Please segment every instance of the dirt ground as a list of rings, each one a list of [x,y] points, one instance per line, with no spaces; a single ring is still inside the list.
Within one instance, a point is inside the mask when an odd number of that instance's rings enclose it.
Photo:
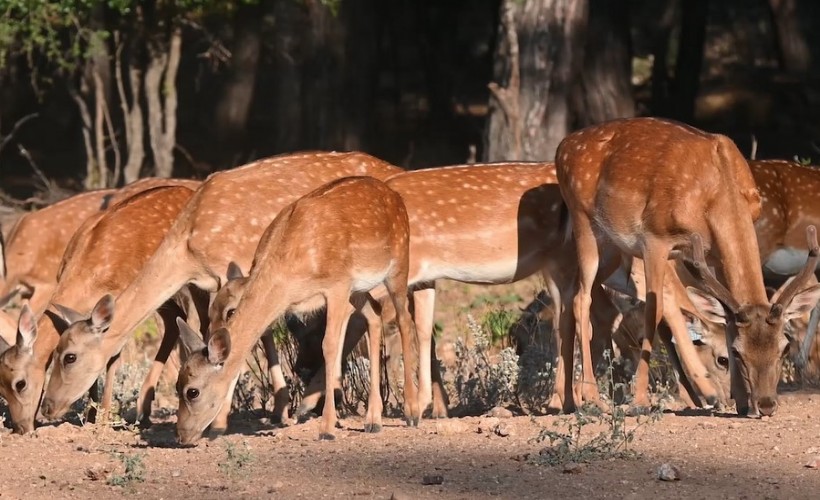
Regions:
[[[255,422],[232,422],[233,433],[200,443],[196,448],[176,448],[173,437],[173,418],[140,433],[98,426],[81,428],[67,423],[54,427],[42,427],[32,436],[15,436],[4,430],[0,436],[1,469],[0,498],[100,498],[144,494],[156,498],[418,498],[553,498],[579,495],[583,498],[683,497],[688,498],[816,498],[820,483],[820,471],[804,465],[820,453],[820,420],[817,415],[820,394],[788,393],[783,396],[781,411],[768,421],[719,415],[666,413],[660,421],[640,429],[632,446],[641,455],[634,459],[611,459],[584,465],[577,473],[565,473],[563,466],[534,465],[527,459],[545,446],[532,441],[542,426],[551,426],[558,417],[472,417],[438,421],[424,420],[418,429],[405,428],[399,420],[388,420],[381,434],[363,434],[361,418],[344,418],[336,441],[318,441],[319,419],[278,429]],[[123,487],[108,484],[124,474],[122,455],[142,466]],[[669,482],[657,480],[657,468],[667,462],[680,469],[681,480]],[[505,429],[504,437],[491,430],[500,422]],[[440,476],[441,484],[425,485],[433,476]]]

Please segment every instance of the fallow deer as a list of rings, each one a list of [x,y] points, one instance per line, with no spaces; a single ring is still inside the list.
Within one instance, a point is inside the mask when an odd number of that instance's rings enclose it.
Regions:
[[[739,412],[773,414],[777,407],[776,388],[780,363],[787,341],[782,331],[786,320],[817,302],[820,286],[800,291],[805,279],[795,280],[795,289],[785,293],[779,302],[771,303],[766,297],[753,222],[760,214],[760,199],[750,169],[732,141],[723,135],[711,134],[677,123],[649,117],[605,122],[568,135],[559,145],[556,156],[559,184],[568,208],[576,243],[579,266],[578,288],[573,305],[582,346],[588,346],[590,295],[596,276],[607,276],[620,263],[621,255],[643,258],[647,292],[646,331],[636,378],[638,387],[648,386],[649,356],[663,306],[663,288],[668,258],[685,252],[702,250],[703,241],[716,255],[730,292],[700,267],[693,268],[708,294],[689,288],[691,299],[703,314],[728,320],[727,343],[731,349],[732,394]],[[594,380],[589,361],[589,347],[584,347],[584,379]],[[640,407],[649,404],[646,392],[636,393],[635,404]],[[597,390],[585,384],[584,398],[597,401]],[[577,331],[562,331],[563,342],[572,342]],[[813,258],[807,264],[814,268]]]
[[[235,169],[215,173],[207,178],[183,210],[154,254],[115,301],[119,304],[107,332],[101,335],[85,335],[88,325],[82,324],[64,333],[65,342],[73,344],[71,364],[66,364],[63,352],[57,360],[46,393],[48,406],[42,410],[46,417],[54,418],[63,414],[92,384],[109,359],[119,354],[135,327],[186,284],[192,284],[204,291],[215,292],[225,280],[229,262],[235,261],[243,268],[249,268],[257,245],[263,232],[280,210],[303,195],[333,180],[355,175],[385,178],[403,170],[364,153],[308,152],[267,158]],[[211,427],[215,430],[223,429],[228,422],[219,420]],[[287,408],[274,408],[274,417],[283,415]]]
[[[179,398],[177,433],[181,444],[191,444],[198,440],[224,404],[229,404],[240,366],[265,328],[288,310],[301,314],[309,314],[327,304],[327,328],[323,343],[327,388],[333,389],[341,373],[341,348],[348,320],[352,312],[370,307],[368,291],[380,296],[386,292],[396,310],[405,356],[413,349],[411,334],[412,322],[407,306],[408,250],[409,231],[408,216],[400,196],[380,181],[370,177],[351,177],[332,182],[306,195],[282,210],[262,236],[247,280],[242,280],[241,298],[226,323],[209,335],[207,345],[181,323],[183,343],[190,354],[180,371],[177,387]],[[378,430],[381,425],[381,410],[379,362],[371,364],[371,385],[366,430]],[[411,364],[408,359],[405,363],[405,416],[410,424],[418,424],[419,417]],[[324,407],[321,439],[332,439],[336,421],[335,398],[327,396]],[[378,330],[370,328],[371,351],[377,351],[381,338]]]
[[[31,295],[29,302],[35,314],[41,315],[54,288],[57,271],[69,240],[84,221],[92,215],[102,213],[109,207],[141,191],[164,185],[183,185],[195,189],[199,181],[179,179],[144,178],[117,189],[104,189],[81,193],[33,212],[22,215],[10,230],[8,238],[0,241],[0,295],[7,295],[23,289]]]
[[[70,340],[60,336],[70,322],[78,321],[88,329],[87,335],[103,335],[110,322],[112,302],[107,295],[94,306],[97,296],[120,292],[131,281],[152,254],[184,205],[193,196],[193,191],[183,186],[168,186],[143,191],[115,205],[100,217],[89,220],[76,233],[60,266],[57,285],[50,299],[56,311],[48,311],[38,319],[36,333],[29,329],[27,334],[18,336],[14,346],[0,346],[0,393],[8,402],[15,430],[20,433],[32,431],[43,388],[45,373],[53,351],[60,345],[60,351],[70,350]],[[160,311],[166,334],[155,363],[140,392],[137,412],[150,411],[150,401],[163,364],[175,343],[177,309],[170,304]],[[110,364],[101,408],[106,411],[110,408],[114,367]],[[63,354],[61,362],[70,363],[72,359]]]

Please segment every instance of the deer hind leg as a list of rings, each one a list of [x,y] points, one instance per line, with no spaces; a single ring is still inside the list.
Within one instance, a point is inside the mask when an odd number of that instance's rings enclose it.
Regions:
[[[382,422],[383,404],[381,394],[381,382],[380,367],[381,357],[382,319],[379,314],[374,308],[372,303],[369,301],[362,309],[362,313],[366,317],[368,325],[370,377],[370,383],[368,403],[364,427],[364,431],[368,433],[376,433],[381,431],[382,427]]]
[[[187,316],[178,305],[170,301],[161,307],[157,312],[160,317],[163,331],[161,342],[154,360],[145,378],[138,395],[136,413],[136,423],[145,427],[150,426],[150,418],[152,406],[155,397],[157,384],[164,368],[177,343],[179,332],[175,319],[179,316],[187,320]]]
[[[349,300],[349,290],[332,290],[326,295],[327,305],[327,322],[325,335],[323,340],[322,347],[325,363],[325,389],[327,396],[331,394],[341,378],[342,346],[348,321],[354,309]],[[330,440],[335,439],[334,431],[337,420],[335,397],[325,397],[322,419],[322,430],[319,438],[323,440]]]
[[[432,341],[434,324],[435,285],[413,291],[414,311],[416,331],[418,346],[418,407],[420,412],[424,412],[433,398],[433,386],[431,372],[431,359],[434,354]],[[446,417],[447,409],[442,397],[438,409],[434,406],[434,417]],[[404,340],[402,336],[403,348],[404,352],[403,356],[407,361],[408,351],[404,350]],[[439,387],[438,392],[443,395],[443,387]],[[407,387],[405,387],[405,403],[407,400]]]
[[[545,270],[541,273],[552,303],[553,311],[552,327],[553,343],[555,350],[558,354],[557,359],[556,375],[553,392],[547,404],[547,413],[557,413],[561,411],[562,407],[562,398],[559,393],[559,388],[563,387],[566,377],[565,378],[563,358],[560,353],[563,345],[561,334],[561,317],[563,313],[564,306],[563,302],[563,295],[572,296],[568,294],[562,294],[560,288],[551,274]],[[555,362],[555,359],[550,359],[551,363]]]
[[[265,353],[268,371],[274,393],[274,407],[272,413],[271,422],[275,424],[282,424],[286,422],[288,418],[288,410],[290,403],[288,388],[286,382],[281,365],[278,351],[276,347],[272,328],[267,328],[261,338]]]
[[[635,379],[635,395],[633,403],[637,411],[642,411],[650,405],[648,393],[650,361],[656,331],[662,317],[664,304],[663,298],[664,278],[668,256],[668,247],[664,242],[648,239],[644,245],[644,271],[646,283],[645,331]]]
[[[105,423],[110,421],[110,416],[113,399],[113,388],[117,369],[122,365],[122,359],[119,353],[109,359],[106,370],[101,405],[101,414],[98,420],[98,423]]]
[[[430,377],[429,357],[432,350],[432,328],[429,337],[430,342],[429,347],[420,345],[420,341],[408,307],[407,273],[406,269],[397,273],[385,280],[385,285],[395,309],[397,321],[402,343],[402,351],[404,371],[404,414],[407,425],[417,427],[421,417],[420,392],[416,385],[414,378],[414,371],[421,378],[422,374],[419,361],[422,356],[427,355],[428,368],[425,376]]]

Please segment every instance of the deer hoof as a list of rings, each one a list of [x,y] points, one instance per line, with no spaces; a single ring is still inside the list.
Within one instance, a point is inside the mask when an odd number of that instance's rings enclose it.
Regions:
[[[364,427],[364,432],[369,433],[376,433],[381,432],[382,428],[381,424],[377,424],[373,423],[375,424],[365,424]]]

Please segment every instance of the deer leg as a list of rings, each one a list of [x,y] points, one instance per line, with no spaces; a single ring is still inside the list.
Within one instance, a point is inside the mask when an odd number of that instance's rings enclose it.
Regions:
[[[643,256],[646,287],[645,329],[641,352],[636,374],[634,406],[640,411],[650,405],[648,393],[650,361],[656,331],[663,314],[663,300],[664,276],[667,265],[668,249],[661,241],[646,241]]]
[[[113,387],[117,370],[121,365],[122,361],[120,353],[118,353],[109,360],[106,369],[105,380],[103,390],[101,405],[101,423],[109,422],[113,398]]]
[[[326,296],[327,304],[327,324],[322,346],[325,363],[325,386],[326,394],[322,418],[322,431],[319,438],[325,440],[335,439],[334,430],[337,420],[335,398],[330,396],[334,388],[339,383],[341,375],[342,353],[341,345],[344,341],[345,332],[350,315],[354,312],[354,308],[350,305],[348,290],[334,290]]]
[[[434,354],[432,343],[434,320],[435,288],[431,287],[413,291],[415,322],[418,341],[418,371],[419,384],[418,389],[418,407],[420,412],[424,412],[430,403],[433,393],[431,371],[431,358]],[[446,417],[446,406],[441,402],[438,414],[434,411],[434,417]],[[405,360],[408,352],[404,351]],[[443,387],[438,390],[443,393]],[[405,400],[407,393],[405,391]]]
[[[547,413],[557,413],[561,411],[562,407],[562,398],[559,393],[559,388],[563,387],[565,380],[564,366],[562,354],[561,320],[563,304],[562,294],[560,289],[550,273],[545,270],[542,274],[548,293],[552,301],[553,313],[553,322],[552,327],[553,343],[555,350],[558,354],[556,359],[550,360],[556,364],[556,375],[553,392],[547,404]]]
[[[380,432],[382,427],[382,421],[383,405],[381,395],[380,354],[381,350],[382,324],[382,319],[369,302],[362,308],[362,312],[366,318],[368,323],[370,378],[370,385],[366,416],[364,427],[364,431],[370,433]]]
[[[277,348],[273,336],[273,330],[269,327],[264,333],[261,338],[264,349],[270,377],[274,394],[274,406],[271,419],[271,423],[278,424],[284,423],[288,418],[288,410],[290,403],[288,389],[282,369]]]
[[[431,344],[429,349],[419,346],[420,340],[414,346],[413,339],[418,337],[413,334],[414,326],[408,307],[407,282],[407,273],[405,269],[404,273],[391,277],[384,282],[396,311],[397,321],[402,343],[402,347],[404,371],[404,414],[407,425],[417,427],[421,416],[422,408],[419,402],[419,390],[416,386],[413,375],[418,368],[415,362],[425,354],[431,356],[432,344],[432,335],[430,336]],[[429,365],[426,376],[430,377]],[[418,371],[420,379],[422,374]],[[420,303],[416,302],[417,308]]]
[[[658,327],[658,332],[662,341],[664,344],[671,363],[678,377],[679,397],[690,407],[701,407],[702,405],[699,397],[687,375],[678,353],[677,344],[672,342],[672,334],[668,324],[665,322],[661,322]],[[687,341],[691,342],[687,336]]]
[[[664,318],[675,341],[676,358],[679,358],[683,377],[689,382],[693,380],[696,389],[704,397],[708,406],[713,406],[718,402],[717,393],[714,385],[710,382],[707,370],[698,356],[687,329],[685,319],[676,301],[671,297],[667,296],[664,305]],[[691,385],[685,390],[690,394],[691,402],[699,406],[704,407],[700,397],[690,391]]]
[[[160,317],[163,328],[162,339],[158,351],[140,390],[137,401],[136,422],[143,426],[149,426],[152,406],[155,396],[157,383],[168,359],[176,346],[179,335],[179,331],[176,321],[176,317],[186,317],[181,309],[174,303],[169,301],[157,311]]]

